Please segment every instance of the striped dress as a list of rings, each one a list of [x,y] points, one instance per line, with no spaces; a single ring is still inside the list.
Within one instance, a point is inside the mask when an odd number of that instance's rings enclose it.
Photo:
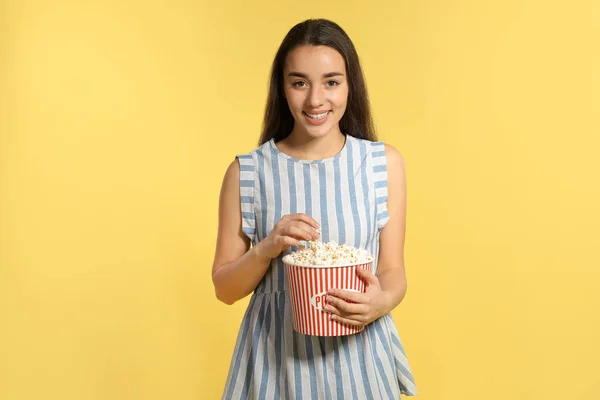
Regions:
[[[399,399],[401,394],[411,396],[417,393],[411,370],[391,313],[371,323],[359,334],[337,337],[321,337],[304,335],[293,331],[291,308],[282,259],[284,255],[297,249],[291,247],[274,260],[252,295],[238,335],[222,399]],[[334,241],[367,250],[377,257],[379,248],[379,233],[389,219],[387,209],[387,176],[384,144],[355,138],[347,134],[344,147],[335,157],[313,161],[295,159],[279,151],[272,139],[245,156],[239,154],[242,229],[254,245],[266,237],[283,215],[301,212],[311,216],[320,223],[322,242]],[[377,258],[372,265],[377,269]]]

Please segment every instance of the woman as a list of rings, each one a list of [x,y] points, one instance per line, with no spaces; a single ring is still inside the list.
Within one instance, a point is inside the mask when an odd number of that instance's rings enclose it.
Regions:
[[[416,387],[390,311],[400,303],[406,291],[403,249],[405,225],[405,183],[403,158],[393,147],[376,141],[365,83],[356,50],[346,33],[335,23],[322,19],[305,21],[294,26],[283,40],[274,60],[260,146],[249,154],[237,156],[226,171],[220,198],[218,239],[213,267],[213,280],[217,297],[229,305],[253,292],[237,340],[223,397],[227,399],[399,399],[401,394],[415,395]],[[373,266],[374,273],[357,269],[367,284],[366,294],[337,290],[329,294],[327,311],[332,318],[349,325],[366,328],[357,334],[337,337],[306,336],[293,331],[290,302],[286,289],[282,258],[303,242],[316,239],[320,233],[322,242],[334,241],[365,249],[376,256]]]

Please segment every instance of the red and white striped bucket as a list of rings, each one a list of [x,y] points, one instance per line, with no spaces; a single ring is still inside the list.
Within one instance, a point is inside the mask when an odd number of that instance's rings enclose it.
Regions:
[[[299,333],[318,336],[339,336],[357,333],[364,329],[343,324],[337,321],[330,320],[331,314],[323,310],[326,305],[327,291],[332,288],[336,288],[365,293],[365,281],[356,274],[356,268],[361,268],[372,271],[372,260],[371,262],[339,266],[298,266],[285,264],[286,275],[293,315],[293,328]]]

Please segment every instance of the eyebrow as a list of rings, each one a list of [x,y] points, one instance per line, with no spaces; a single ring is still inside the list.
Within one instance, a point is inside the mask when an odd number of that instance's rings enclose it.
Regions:
[[[337,72],[330,72],[323,75],[323,78],[328,78],[338,76],[342,76],[345,74],[335,71]],[[287,75],[290,76],[291,76],[307,79],[308,77],[307,75],[299,72],[291,72]]]

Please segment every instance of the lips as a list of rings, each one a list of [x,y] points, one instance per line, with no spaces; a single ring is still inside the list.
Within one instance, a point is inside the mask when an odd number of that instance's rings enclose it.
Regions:
[[[310,114],[306,112],[303,111],[303,113],[308,122],[312,125],[321,125],[326,122],[330,113],[330,111],[326,111],[318,113],[313,114],[312,111]]]
[[[323,110],[325,111],[309,112],[303,111],[304,114],[312,118],[317,119],[323,118],[331,111],[327,110]]]

